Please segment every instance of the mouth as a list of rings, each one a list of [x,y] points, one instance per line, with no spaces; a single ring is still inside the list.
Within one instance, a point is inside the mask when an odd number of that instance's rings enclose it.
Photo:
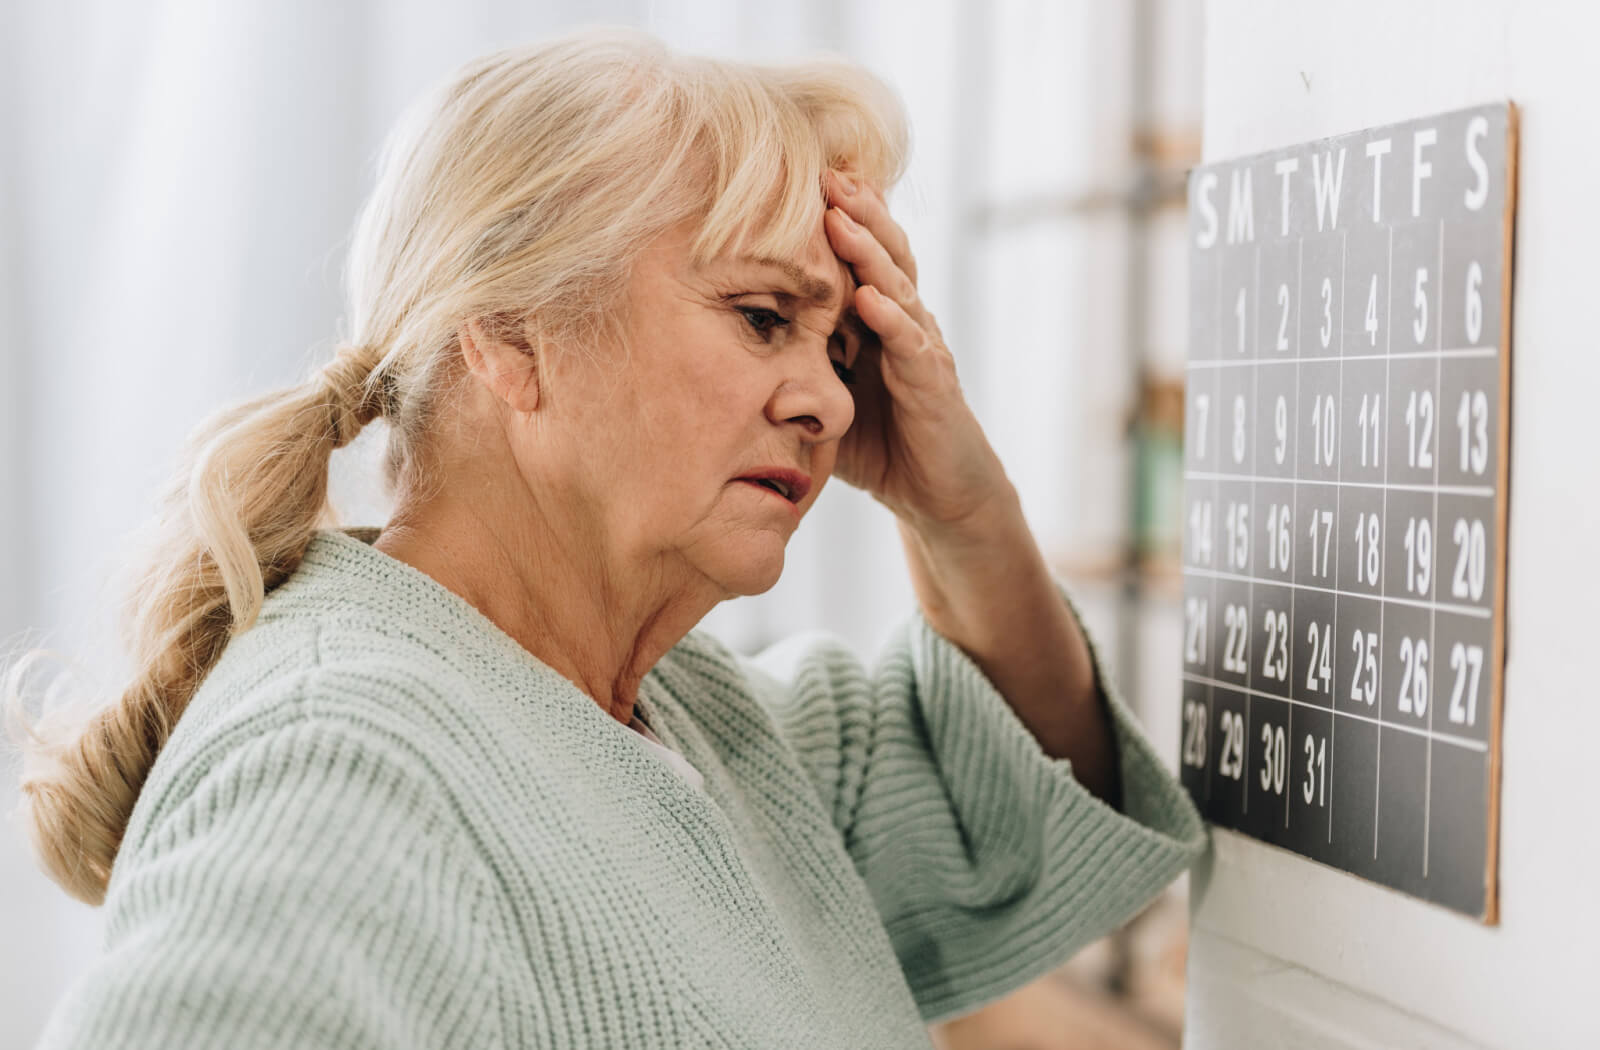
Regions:
[[[757,486],[771,492],[797,507],[809,491],[811,484],[809,477],[797,471],[777,468],[759,470],[739,477],[734,480]]]

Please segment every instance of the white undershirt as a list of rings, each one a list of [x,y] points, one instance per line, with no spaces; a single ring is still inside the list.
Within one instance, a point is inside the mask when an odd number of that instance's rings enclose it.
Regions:
[[[628,725],[640,735],[671,766],[691,784],[698,789],[703,789],[703,776],[682,755],[665,745],[635,714]]]

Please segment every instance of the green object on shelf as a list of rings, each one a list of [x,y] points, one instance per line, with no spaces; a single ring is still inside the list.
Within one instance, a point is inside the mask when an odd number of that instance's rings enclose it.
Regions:
[[[1177,555],[1181,531],[1182,467],[1182,447],[1179,435],[1167,427],[1136,423],[1132,429],[1135,460],[1134,527],[1134,548],[1140,557]]]

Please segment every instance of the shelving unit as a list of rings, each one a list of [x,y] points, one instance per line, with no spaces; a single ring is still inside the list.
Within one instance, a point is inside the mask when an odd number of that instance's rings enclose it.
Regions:
[[[1065,237],[1086,260],[1083,283],[1069,289],[1067,340],[1074,340],[1087,387],[1062,391],[1074,457],[1103,456],[1119,470],[1072,469],[1074,476],[1094,483],[1080,493],[1090,513],[1062,512],[1062,535],[1041,531],[1052,565],[1078,596],[1086,620],[1114,664],[1115,678],[1159,746],[1177,757],[1177,707],[1184,374],[1185,301],[1182,294],[1187,173],[1201,155],[1197,115],[1172,113],[1173,86],[1159,81],[1174,66],[1158,53],[1184,47],[1198,54],[1199,42],[1171,29],[1182,8],[1169,0],[1136,0],[1128,5],[1091,11],[1096,37],[1125,44],[1122,53],[1095,59],[1107,63],[1103,95],[1084,102],[1090,133],[1081,137],[1086,149],[1101,143],[1092,183],[1058,191],[1045,189],[969,202],[956,257],[978,259],[982,245],[1038,234]],[[1084,953],[1058,977],[1077,995],[1099,996],[1145,1022],[1115,1046],[1176,1045],[1183,1008],[1182,956],[1187,931],[1181,890],[1158,901],[1148,915]],[[957,137],[981,143],[983,107],[994,104],[981,88],[965,102],[967,127]],[[980,296],[972,295],[961,303],[959,336],[974,343],[982,332]],[[1181,960],[1174,973],[1160,978],[1152,961],[1166,953]],[[1090,351],[1102,331],[1116,333],[1104,342],[1109,360]],[[975,288],[968,263],[957,285]],[[1098,514],[1107,500],[1118,506],[1114,514]],[[995,75],[980,62],[969,72]]]

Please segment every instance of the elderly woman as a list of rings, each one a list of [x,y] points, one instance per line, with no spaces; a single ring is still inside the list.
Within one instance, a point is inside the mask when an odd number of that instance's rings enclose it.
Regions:
[[[1133,914],[1198,854],[1202,825],[1110,686],[1023,520],[1017,495],[965,401],[885,194],[904,162],[902,119],[878,83],[844,66],[765,68],[673,56],[645,37],[593,33],[478,59],[414,112],[392,138],[353,243],[349,274],[352,338],[310,383],[228,411],[201,432],[169,498],[156,553],[131,610],[138,675],[116,702],[77,726],[38,726],[23,774],[28,826],[43,866],[70,894],[108,908],[106,954],[57,1007],[45,1047],[928,1047],[927,1023],[978,1007],[1039,975]],[[834,641],[809,637],[748,660],[692,629],[718,602],[773,586],[789,539],[834,472],[896,514],[921,610],[871,669]],[[387,420],[395,515],[382,529],[324,529],[329,455],[377,416]]]

